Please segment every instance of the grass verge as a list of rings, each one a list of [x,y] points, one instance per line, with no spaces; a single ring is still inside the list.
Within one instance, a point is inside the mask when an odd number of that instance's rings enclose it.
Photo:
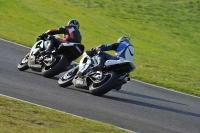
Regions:
[[[66,115],[63,111],[63,113],[42,107],[39,107],[35,105],[29,104],[26,103],[18,100],[14,100],[0,95],[0,132],[3,133],[36,133],[103,133],[101,132],[108,133],[127,133],[128,131],[123,130],[115,127],[115,126],[99,122],[77,117],[70,115]]]

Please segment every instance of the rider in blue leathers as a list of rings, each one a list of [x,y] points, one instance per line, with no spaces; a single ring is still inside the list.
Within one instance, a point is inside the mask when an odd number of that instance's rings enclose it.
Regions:
[[[103,66],[104,66],[104,62],[107,60],[127,60],[132,62],[135,68],[134,61],[134,47],[130,42],[130,38],[126,36],[123,36],[121,37],[117,40],[117,43],[109,44],[105,45],[101,45],[96,48],[92,48],[91,50],[94,50],[97,54],[98,52],[98,65],[92,68],[93,71],[97,71],[102,70]],[[117,56],[112,56],[102,51],[108,51],[110,50],[114,50],[116,55]]]

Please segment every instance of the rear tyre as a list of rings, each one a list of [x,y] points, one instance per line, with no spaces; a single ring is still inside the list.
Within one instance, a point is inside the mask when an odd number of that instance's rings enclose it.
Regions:
[[[21,61],[22,62],[18,63],[17,67],[20,71],[24,71],[28,69],[29,69],[28,63],[28,59],[29,55],[28,53]]]
[[[98,81],[97,79],[94,84],[94,82],[92,82],[89,86],[89,92],[94,95],[99,96],[101,96],[108,92],[112,89],[115,88],[118,78],[117,74],[114,72],[107,72],[105,76],[104,76],[102,80]]]
[[[42,73],[44,77],[50,78],[62,72],[63,72],[63,71],[67,65],[68,64],[68,60],[66,56],[61,54],[55,56],[56,61],[50,66],[48,66],[44,65],[42,69]]]
[[[78,70],[78,66],[76,66],[76,67],[69,70],[65,73],[59,78],[58,83],[60,87],[66,87],[72,85],[72,81]]]

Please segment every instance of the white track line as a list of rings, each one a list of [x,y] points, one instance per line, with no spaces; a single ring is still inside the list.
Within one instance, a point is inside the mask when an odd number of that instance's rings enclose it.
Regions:
[[[26,101],[16,98],[12,97],[2,94],[0,94],[0,96],[2,96],[12,99],[26,103],[40,107],[41,107],[51,110],[55,111],[69,115],[80,118],[92,121],[102,123],[104,122],[101,122],[94,120],[83,117],[69,113],[62,111],[58,110],[48,107],[37,104],[30,102]],[[115,127],[129,132],[136,133],[138,133],[127,129],[126,129],[112,125]],[[105,123],[108,124],[110,123]]]
[[[96,122],[98,122],[100,121],[98,121],[90,119],[76,115],[62,111],[58,110],[48,107],[37,104],[30,102],[26,101],[16,98],[1,94],[0,95],[1,96],[8,97],[9,98],[23,102],[34,105],[48,109],[56,111],[62,113],[66,114],[80,118],[82,118]],[[0,40],[1,40],[14,44],[27,48],[29,48],[29,49],[31,48],[17,43],[13,42],[0,38]],[[113,125],[114,127],[124,130],[128,132],[134,133],[138,133],[127,129],[126,129],[119,127]],[[100,122],[100,123],[104,123],[102,122]],[[105,123],[108,124],[110,123]]]
[[[29,48],[31,47],[26,46],[13,42],[0,38],[0,40],[2,40],[13,44],[18,45],[23,47],[31,49]]]
[[[159,86],[148,83],[134,79],[131,79],[131,80],[145,84],[156,87],[162,89],[174,92],[186,95],[197,98],[200,98],[200,97],[189,94],[182,92],[181,92],[171,89]]]

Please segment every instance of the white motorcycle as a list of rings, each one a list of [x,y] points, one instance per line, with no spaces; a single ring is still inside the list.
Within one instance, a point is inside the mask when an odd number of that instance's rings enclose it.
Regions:
[[[102,71],[92,71],[92,69],[91,68],[97,65],[97,59],[98,55],[94,55],[91,51],[86,51],[83,55],[83,56],[79,63],[76,67],[72,68],[66,72],[59,78],[58,83],[61,87],[65,87],[69,86],[73,84],[75,87],[83,89],[89,90],[90,93],[94,95],[99,96],[103,95],[113,89],[119,90],[123,84],[127,83],[131,79],[128,77],[129,73],[135,69],[134,65],[129,61],[123,59],[121,60],[107,60],[104,64]]]
[[[63,43],[59,45],[59,47],[54,50],[50,56],[48,55],[41,55],[40,52],[46,49],[47,49],[48,43],[49,43],[47,38],[40,38],[33,46],[30,51],[21,61],[17,66],[20,71],[24,71],[30,68],[31,69],[34,71],[41,72],[42,72],[43,76],[49,78],[54,76],[68,69],[71,69],[69,68],[74,66],[69,64],[73,61],[82,55],[84,50],[84,46],[82,44],[78,43]]]

